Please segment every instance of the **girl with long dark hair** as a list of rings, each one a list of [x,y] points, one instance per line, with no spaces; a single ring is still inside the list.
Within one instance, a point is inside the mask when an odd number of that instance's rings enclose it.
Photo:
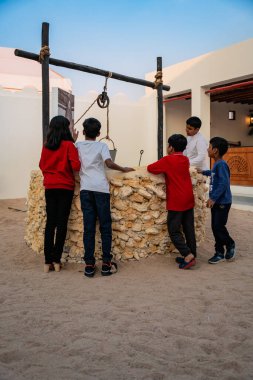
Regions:
[[[48,273],[51,268],[58,272],[60,271],[60,263],[67,231],[67,225],[73,197],[75,184],[74,171],[80,171],[80,164],[78,152],[74,144],[79,132],[74,131],[72,136],[69,129],[70,121],[63,116],[56,116],[50,121],[49,130],[46,142],[42,150],[39,166],[43,174],[44,178],[43,182],[45,189],[46,211],[47,216],[44,239],[44,251],[45,259],[44,272]]]

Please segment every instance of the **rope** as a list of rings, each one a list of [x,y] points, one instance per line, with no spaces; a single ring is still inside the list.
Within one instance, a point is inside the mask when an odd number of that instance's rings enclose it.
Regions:
[[[155,74],[154,88],[157,89],[160,84],[163,84],[162,75],[163,77],[162,71],[157,71],[156,76]]]
[[[50,50],[48,46],[43,46],[40,51],[39,57],[39,61],[41,64],[43,60],[44,62],[45,56],[50,56]]]
[[[100,139],[99,141],[103,140],[104,139],[111,141],[113,145],[113,149],[116,150],[115,145],[113,141],[109,136],[109,97],[108,99],[108,103],[106,107],[107,108],[107,125],[106,136]],[[92,103],[85,112],[81,115],[77,121],[75,121],[74,125],[76,125],[83,117],[92,107],[100,98],[101,97],[101,93]],[[105,81],[104,90],[104,92],[107,96],[106,92],[107,88],[107,80],[112,77],[112,73],[110,72],[108,72],[108,76]],[[105,107],[101,107],[104,108],[106,108]],[[99,106],[99,103],[98,104]]]
[[[107,108],[107,127],[106,136],[100,139],[99,141],[103,140],[104,139],[111,141],[113,145],[113,149],[116,150],[115,145],[113,141],[109,136],[109,105]]]
[[[74,125],[78,123],[82,118],[91,108],[95,103],[96,102],[98,98],[96,98],[88,108],[74,124]]]

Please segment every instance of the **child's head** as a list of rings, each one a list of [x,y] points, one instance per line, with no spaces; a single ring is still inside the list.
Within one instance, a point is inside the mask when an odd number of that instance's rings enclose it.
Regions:
[[[100,135],[101,124],[97,119],[93,118],[87,118],[89,119],[85,119],[83,123],[83,133],[87,138],[96,140],[95,139]]]
[[[214,158],[221,158],[228,150],[228,144],[227,140],[221,137],[214,137],[210,139],[210,141],[208,149],[208,153],[209,157]]]
[[[194,115],[186,120],[186,130],[187,136],[193,136],[198,133],[200,128],[201,128],[202,123],[200,119]]]
[[[47,136],[47,140],[45,146],[49,149],[54,150],[58,149],[60,145],[62,140],[75,142],[74,141],[69,128],[70,123],[68,119],[63,116],[59,115],[52,118],[49,125],[49,130]]]
[[[168,153],[169,155],[172,151],[172,147],[174,152],[183,152],[185,149],[187,145],[187,141],[186,137],[180,134],[172,134],[168,139]]]

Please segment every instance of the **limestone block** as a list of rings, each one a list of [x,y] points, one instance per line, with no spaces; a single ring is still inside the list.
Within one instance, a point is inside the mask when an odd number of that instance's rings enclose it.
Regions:
[[[126,203],[121,200],[116,200],[114,203],[113,207],[120,211],[124,211],[127,210],[127,206],[128,207]]]
[[[139,189],[138,191],[138,195],[139,194],[145,198],[147,199],[151,199],[152,195],[150,193],[143,189]]]
[[[130,196],[129,200],[132,202],[142,203],[144,201],[144,197],[141,195],[137,193],[134,193],[134,194]]]
[[[111,217],[113,222],[114,221],[116,222],[122,220],[123,216],[120,214],[116,212],[111,212]]]
[[[138,232],[142,230],[142,224],[140,223],[134,223],[132,226],[132,230],[136,232]]]
[[[120,190],[118,195],[120,199],[124,199],[128,197],[133,193],[133,189],[129,186],[125,185],[127,186],[123,186]]]
[[[117,233],[117,237],[122,240],[124,241],[128,241],[129,237],[127,234],[123,233]]]
[[[145,231],[145,233],[149,235],[149,234],[154,235],[155,235],[159,234],[159,230],[155,228],[147,228]]]
[[[131,207],[137,211],[140,212],[146,212],[148,209],[148,205],[146,203],[140,204],[136,203],[132,203]]]

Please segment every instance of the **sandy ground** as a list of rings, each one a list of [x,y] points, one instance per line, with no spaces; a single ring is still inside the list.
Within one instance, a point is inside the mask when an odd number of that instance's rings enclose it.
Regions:
[[[100,272],[92,279],[84,278],[81,265],[69,264],[59,273],[42,273],[43,257],[34,254],[23,242],[25,213],[14,209],[25,209],[24,200],[0,201],[1,267],[0,281],[1,285],[0,302],[1,307],[0,380],[38,379],[71,380],[85,379],[118,380],[124,379],[157,380],[165,379],[178,380],[204,379],[239,380],[253,379],[253,283],[252,279],[253,267],[253,212],[232,210],[230,214],[229,229],[237,244],[237,260],[231,263],[226,262],[211,266],[206,260],[213,254],[213,241],[208,219],[206,242],[199,247],[198,266],[187,271],[178,270],[173,257],[156,255],[138,262],[119,263],[119,273],[107,278],[101,277]]]

